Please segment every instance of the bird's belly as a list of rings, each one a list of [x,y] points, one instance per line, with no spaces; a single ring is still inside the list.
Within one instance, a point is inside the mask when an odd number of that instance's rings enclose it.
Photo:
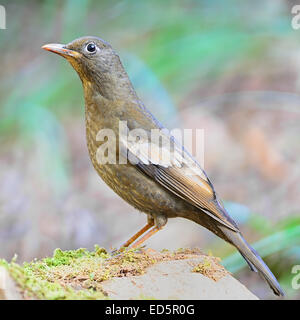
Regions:
[[[122,198],[131,205],[142,212],[155,214],[163,214],[169,217],[176,217],[182,209],[183,205],[180,199],[170,193],[162,187],[139,171],[131,165],[114,165],[110,164],[108,165],[103,165],[96,168],[97,171],[100,176],[106,183],[110,187]]]

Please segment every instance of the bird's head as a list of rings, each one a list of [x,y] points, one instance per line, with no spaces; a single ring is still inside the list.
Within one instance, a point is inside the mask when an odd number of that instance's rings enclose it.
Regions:
[[[60,55],[68,60],[80,77],[83,83],[84,88],[90,87],[91,85],[98,90],[100,94],[109,99],[112,98],[117,98],[119,95],[126,94],[126,91],[132,91],[133,89],[129,79],[123,67],[118,54],[114,51],[109,43],[97,37],[81,37],[65,45],[61,44],[45,44],[42,48]]]

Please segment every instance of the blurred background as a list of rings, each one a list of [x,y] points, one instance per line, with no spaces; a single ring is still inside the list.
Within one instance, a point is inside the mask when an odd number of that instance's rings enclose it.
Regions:
[[[291,27],[293,1],[278,0],[218,1],[201,0],[167,1],[114,1],[71,0],[67,1],[11,1],[0,1],[6,8],[7,30],[0,30],[0,218],[0,257],[10,259],[16,253],[20,262],[51,255],[55,248],[72,249],[83,247],[92,249],[95,244],[109,248],[118,246],[145,224],[146,216],[136,211],[116,196],[98,177],[89,160],[85,138],[83,91],[78,77],[65,60],[40,49],[41,45],[52,42],[65,43],[83,35],[95,35],[107,40],[118,51],[139,95],[148,107],[166,127],[204,129],[205,157],[205,168],[229,211],[239,224],[247,239],[252,243],[274,272],[290,299],[300,299],[300,291],[292,288],[292,267],[300,263],[300,59],[300,32]],[[257,274],[251,272],[233,248],[196,224],[182,219],[170,220],[166,228],[148,241],[147,245],[158,250],[165,248],[198,247],[223,259],[222,263],[243,283],[261,298],[272,299],[273,294]]]

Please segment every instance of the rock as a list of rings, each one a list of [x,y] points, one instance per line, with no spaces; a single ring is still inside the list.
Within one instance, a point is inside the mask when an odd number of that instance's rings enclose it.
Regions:
[[[135,276],[111,279],[102,283],[102,287],[111,299],[136,299],[140,298],[171,299],[178,299],[182,300],[189,299],[203,300],[212,299],[223,300],[227,299],[242,300],[257,300],[258,298],[253,294],[243,285],[228,273],[220,279],[216,281],[200,273],[192,272],[193,267],[203,262],[203,256],[195,259],[166,261],[158,263],[148,268],[146,273],[139,276]]]

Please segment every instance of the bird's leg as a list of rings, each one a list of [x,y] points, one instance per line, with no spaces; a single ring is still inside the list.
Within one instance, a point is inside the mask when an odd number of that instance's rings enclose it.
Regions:
[[[162,229],[160,228],[159,228],[156,226],[154,227],[150,230],[139,240],[132,245],[131,248],[136,248],[140,246],[149,238],[153,235],[160,230]]]
[[[154,226],[154,219],[148,215],[148,221],[146,225],[122,245],[119,251],[123,250],[122,249],[122,248],[126,248],[130,246],[134,241],[142,235],[148,230],[152,227]]]
[[[128,247],[138,238],[142,235],[154,225],[152,225],[147,223],[146,225],[135,234],[121,246],[125,248]]]
[[[151,230],[150,230],[140,239],[131,246],[131,248],[136,248],[140,246],[148,239],[153,235],[163,228],[167,222],[167,217],[163,215],[156,215],[155,217],[154,215],[155,225]]]

